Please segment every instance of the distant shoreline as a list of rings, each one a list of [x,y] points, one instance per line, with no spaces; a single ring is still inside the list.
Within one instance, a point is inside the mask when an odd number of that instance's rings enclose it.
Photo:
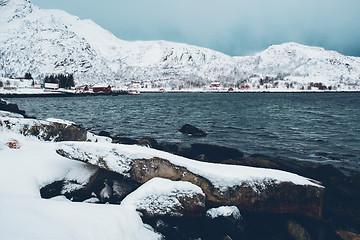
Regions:
[[[227,93],[231,94],[262,93],[342,93],[340,92],[347,93],[353,93],[360,92],[360,90],[309,90],[287,91],[276,91],[272,90],[268,91],[258,90],[234,91],[213,91],[191,90],[171,90],[163,92],[157,91],[143,91],[139,91],[144,94],[149,93],[167,94],[168,93]],[[64,92],[40,93],[17,93],[11,92],[13,93],[0,93],[0,98],[21,98],[44,97],[76,97],[99,96],[108,96],[127,95],[123,92],[112,92],[90,93],[75,93],[77,94]]]
[[[13,98],[42,97],[77,97],[96,96],[106,96],[110,95],[111,96],[124,95],[124,93],[122,92],[111,92],[91,93],[77,93],[77,94],[62,92],[55,92],[51,93],[0,93],[0,98]]]

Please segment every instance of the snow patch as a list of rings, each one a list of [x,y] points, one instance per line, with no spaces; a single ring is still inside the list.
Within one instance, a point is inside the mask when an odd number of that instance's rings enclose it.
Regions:
[[[112,139],[108,137],[100,136],[94,134],[90,132],[87,132],[87,140],[85,141],[92,142],[104,142],[111,143],[112,141]]]
[[[235,219],[240,219],[242,218],[239,210],[236,206],[222,206],[217,208],[213,208],[209,209],[206,213],[206,216],[212,219],[214,219],[218,217],[232,217]]]
[[[68,125],[75,125],[75,123],[71,121],[61,119],[53,118],[47,118],[46,121],[56,123]]]

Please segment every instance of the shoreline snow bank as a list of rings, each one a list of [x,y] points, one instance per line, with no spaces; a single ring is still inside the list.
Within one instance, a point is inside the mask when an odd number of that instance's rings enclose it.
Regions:
[[[16,132],[0,128],[0,214],[0,239],[71,239],[75,240],[90,239],[160,239],[159,235],[146,227],[137,213],[131,209],[117,205],[103,205],[52,200],[41,199],[39,190],[43,186],[59,179],[75,179],[80,182],[87,180],[90,173],[87,169],[86,164],[61,157],[55,151],[56,143],[42,141],[34,137],[26,137]],[[20,149],[11,149],[4,144],[12,139],[16,139],[20,144]]]

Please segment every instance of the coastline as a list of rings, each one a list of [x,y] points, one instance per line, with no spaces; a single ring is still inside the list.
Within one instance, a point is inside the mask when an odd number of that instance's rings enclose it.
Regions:
[[[111,96],[124,95],[127,93],[121,92],[109,92],[89,93],[78,93],[62,92],[58,91],[60,92],[37,93],[0,93],[0,98],[16,98],[35,97],[78,97],[97,96]]]
[[[178,90],[168,90],[163,92],[156,90],[146,90],[140,89],[141,94],[152,93],[164,94],[169,93],[227,93],[232,94],[261,93],[356,93],[360,92],[360,90],[293,90],[289,91],[281,89],[265,90],[236,90],[232,91],[222,90],[200,90],[196,89]],[[13,91],[9,92],[1,91],[0,94],[0,98],[15,98],[38,97],[76,97],[99,96],[108,96],[127,95],[126,91],[122,90],[121,91],[101,92],[95,93],[91,92],[79,93],[63,91],[39,92],[17,92]]]

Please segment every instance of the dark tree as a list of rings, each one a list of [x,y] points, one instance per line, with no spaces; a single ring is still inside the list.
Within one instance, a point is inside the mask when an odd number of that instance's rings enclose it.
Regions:
[[[24,79],[33,79],[32,75],[30,74],[32,73],[25,73]]]
[[[0,87],[1,89],[4,85],[2,81],[0,81]]]
[[[60,88],[70,88],[75,86],[73,74],[66,75],[62,74],[57,74],[59,75],[53,75],[47,76],[44,78],[44,82],[47,83],[58,83]]]

